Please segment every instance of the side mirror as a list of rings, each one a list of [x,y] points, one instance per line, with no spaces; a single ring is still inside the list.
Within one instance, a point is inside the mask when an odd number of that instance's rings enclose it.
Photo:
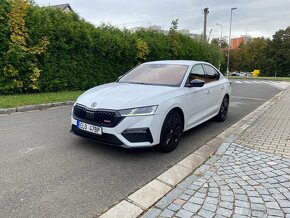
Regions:
[[[188,87],[203,87],[205,83],[205,81],[199,79],[195,79],[191,81],[185,86]]]
[[[219,73],[215,74],[216,81],[217,80],[221,79],[220,78],[220,74]]]

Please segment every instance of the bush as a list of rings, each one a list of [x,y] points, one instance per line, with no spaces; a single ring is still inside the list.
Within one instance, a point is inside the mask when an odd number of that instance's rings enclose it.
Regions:
[[[4,49],[1,56],[2,61],[0,84],[0,91],[4,93],[17,92],[29,92],[40,89],[38,81],[41,73],[38,62],[37,57],[43,53],[44,53],[49,42],[46,37],[39,38],[34,44],[29,44],[29,37],[28,30],[25,24],[25,19],[27,14],[30,9],[30,4],[25,0],[10,0],[8,10],[4,11],[4,20],[9,29],[8,33],[9,37],[4,44]]]

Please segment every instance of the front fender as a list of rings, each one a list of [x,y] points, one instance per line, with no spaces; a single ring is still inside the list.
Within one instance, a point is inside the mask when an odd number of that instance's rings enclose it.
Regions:
[[[158,108],[156,112],[157,113],[161,116],[161,121],[160,131],[162,127],[162,126],[167,115],[170,111],[176,108],[180,108],[183,114],[184,120],[184,128],[185,126],[185,125],[187,117],[186,109],[187,107],[187,100],[186,96],[182,96],[177,98],[171,99],[168,101],[164,102],[158,106]]]

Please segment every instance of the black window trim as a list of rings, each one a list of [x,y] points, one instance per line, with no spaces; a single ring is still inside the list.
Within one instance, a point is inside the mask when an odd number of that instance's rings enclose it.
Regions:
[[[186,82],[184,86],[184,87],[188,87],[186,86],[188,85],[190,81],[189,82],[189,78],[194,67],[198,65],[201,65],[203,70],[204,76],[205,78],[206,76],[206,74],[202,65],[202,63],[197,63],[195,64],[191,67],[191,68],[187,77]]]
[[[202,66],[206,77],[208,80],[208,74],[207,74],[205,69],[204,66],[205,65],[209,66],[209,67],[213,68],[217,75],[218,74],[219,75],[219,79],[218,79],[214,81],[210,81],[210,82],[205,81],[205,83],[210,83],[215,82],[220,80],[220,73],[216,68],[211,65],[206,63],[202,63]]]

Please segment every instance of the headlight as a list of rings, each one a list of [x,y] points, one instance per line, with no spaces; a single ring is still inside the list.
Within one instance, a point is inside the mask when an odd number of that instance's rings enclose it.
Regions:
[[[120,115],[124,117],[135,116],[145,116],[154,115],[157,108],[157,106],[146,106],[148,107],[144,107],[128,109],[121,110],[119,111]]]

